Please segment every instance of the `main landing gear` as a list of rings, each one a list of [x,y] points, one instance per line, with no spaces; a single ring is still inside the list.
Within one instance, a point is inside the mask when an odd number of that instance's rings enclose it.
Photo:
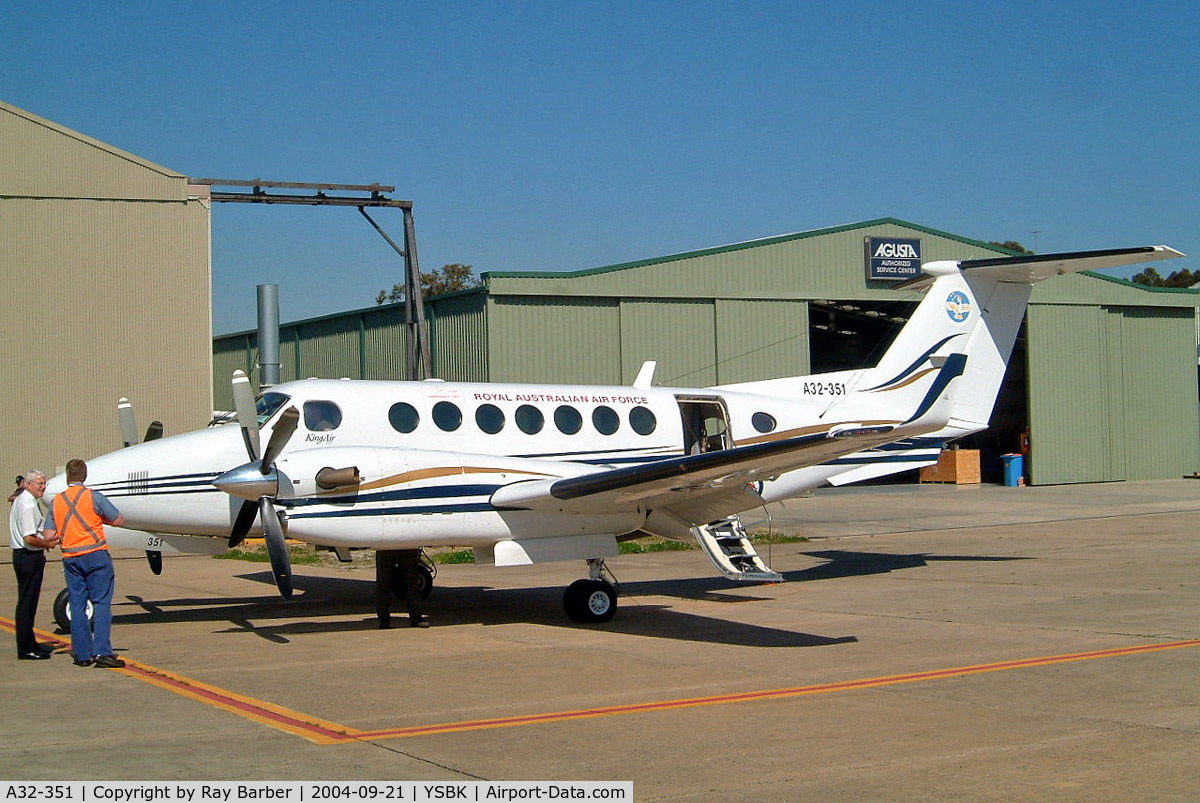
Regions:
[[[588,559],[589,578],[576,581],[566,589],[563,602],[564,608],[569,618],[578,623],[600,623],[610,621],[616,612],[619,587],[615,582],[615,578],[607,568],[603,559]],[[613,579],[613,583],[603,578],[604,573]]]
[[[68,590],[64,587],[56,597],[53,604],[53,615],[61,633],[69,633],[71,629],[71,617]],[[86,604],[85,613],[90,622],[93,617],[93,605],[89,599]]]

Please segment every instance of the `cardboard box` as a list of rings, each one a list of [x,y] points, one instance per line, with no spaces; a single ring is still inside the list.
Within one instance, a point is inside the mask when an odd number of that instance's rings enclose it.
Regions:
[[[980,463],[980,450],[956,449],[942,450],[937,464],[921,468],[919,478],[921,482],[937,482],[961,484],[977,484],[981,482]]]

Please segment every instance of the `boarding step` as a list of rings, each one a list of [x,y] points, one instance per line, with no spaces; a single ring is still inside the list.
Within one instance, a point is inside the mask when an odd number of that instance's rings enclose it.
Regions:
[[[747,536],[739,518],[735,517],[691,528],[697,541],[720,572],[731,579],[748,582],[779,582],[783,580],[781,575],[773,571],[764,563]]]

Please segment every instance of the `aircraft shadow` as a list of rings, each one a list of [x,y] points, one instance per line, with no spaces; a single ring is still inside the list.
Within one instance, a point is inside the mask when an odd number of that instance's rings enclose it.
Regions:
[[[830,637],[777,628],[763,627],[675,610],[668,606],[623,599],[615,620],[599,625],[579,625],[568,620],[561,608],[562,588],[499,589],[480,586],[438,586],[424,609],[435,627],[473,624],[494,625],[524,623],[563,628],[606,631],[653,638],[771,648],[790,648],[824,646],[858,641],[854,636]],[[270,594],[229,598],[184,598],[149,600],[133,595],[113,606],[114,626],[178,622],[229,623],[217,633],[250,633],[272,643],[287,644],[296,635],[377,630],[373,580],[293,575],[296,597],[286,602],[275,596],[271,572],[240,575],[272,589]],[[710,599],[716,588],[697,593],[694,581],[668,581],[660,585],[680,596]],[[408,621],[403,602],[392,603],[392,627],[407,630]],[[728,601],[753,601],[754,597],[728,597]],[[691,585],[689,593],[679,593]]]
[[[934,562],[988,562],[1028,560],[1033,558],[1014,556],[988,556],[938,555],[930,553],[879,553],[838,550],[825,550],[801,553],[808,556],[823,559],[828,562],[806,569],[784,572],[785,581],[800,582],[882,574],[899,570],[925,567]]]
[[[602,625],[578,625],[567,620],[561,609],[561,587],[502,589],[480,586],[438,586],[425,611],[437,627],[470,624],[493,625],[527,623],[566,628],[595,629],[645,637],[746,646],[785,648],[823,646],[858,641],[854,636],[833,637],[752,625],[680,611],[665,605],[635,602],[636,597],[661,596],[721,603],[748,603],[768,598],[747,593],[749,588],[719,576],[621,583],[622,602],[617,618]],[[293,575],[296,597],[287,603],[276,596],[270,571],[239,575],[270,589],[262,595],[231,598],[188,598],[148,600],[132,595],[114,606],[115,625],[173,622],[227,622],[230,627],[216,632],[251,634],[276,644],[290,643],[289,636],[377,629],[373,581],[352,578]],[[1032,559],[1016,556],[938,555],[931,553],[883,553],[840,550],[825,550],[800,553],[826,561],[820,565],[782,573],[789,583],[881,574],[947,561],[993,562]],[[395,628],[408,626],[403,602],[394,602],[392,620]]]

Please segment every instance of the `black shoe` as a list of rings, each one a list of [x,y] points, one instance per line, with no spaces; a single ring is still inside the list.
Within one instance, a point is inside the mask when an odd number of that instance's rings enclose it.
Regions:
[[[50,658],[49,654],[36,650],[26,651],[18,654],[18,660],[46,660]]]
[[[57,647],[51,644],[42,643],[37,645],[36,649],[39,651],[48,655],[53,653],[56,651]]]
[[[83,660],[74,660],[74,665],[82,667],[90,667],[93,663],[93,659],[85,659]]]
[[[104,655],[94,658],[94,665],[100,668],[121,668],[126,666],[124,661],[112,655]]]

